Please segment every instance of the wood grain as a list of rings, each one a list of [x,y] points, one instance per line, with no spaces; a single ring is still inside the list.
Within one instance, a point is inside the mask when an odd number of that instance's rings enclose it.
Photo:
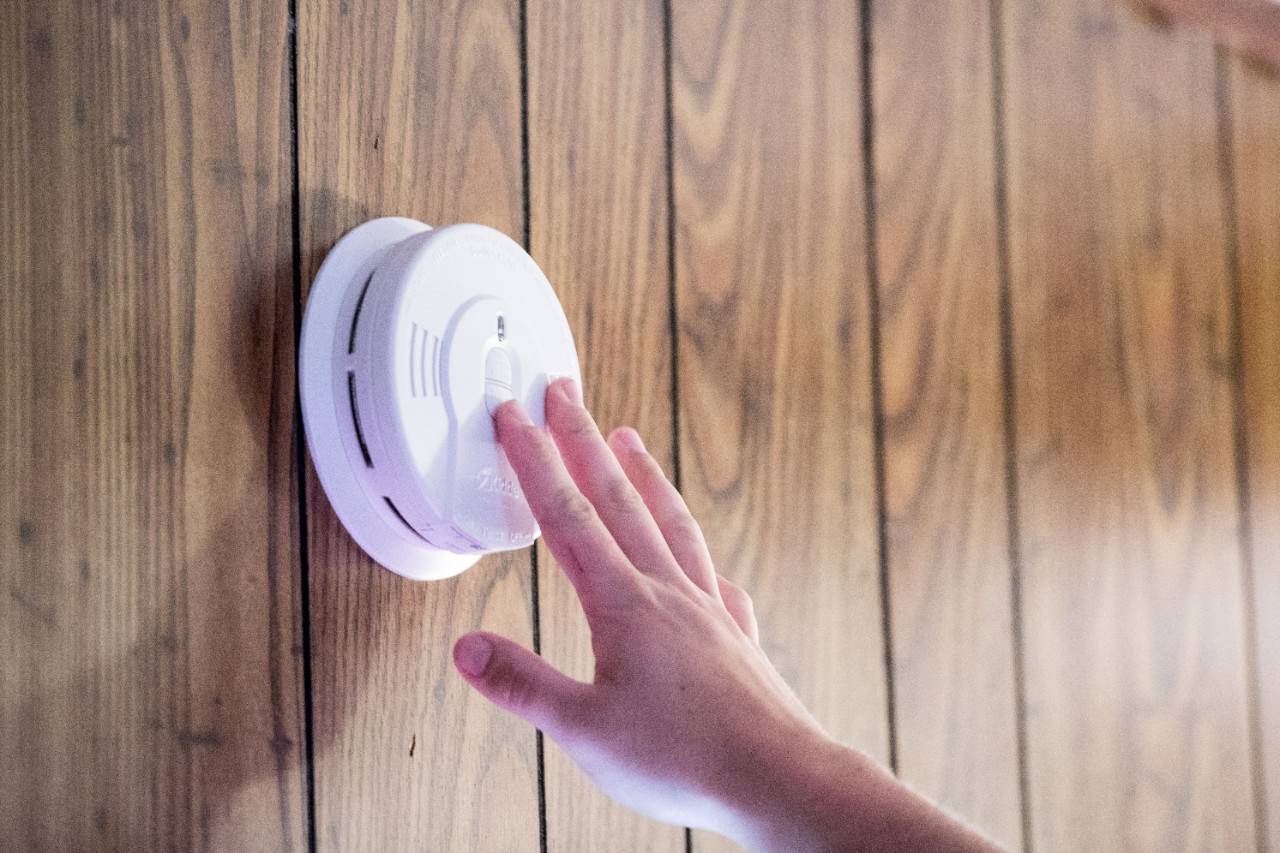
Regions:
[[[1241,561],[1234,463],[1228,251],[1218,157],[1213,46],[1205,37],[1151,30],[1114,3],[1075,0],[1052,4],[1021,2],[1004,4],[1009,196],[1009,244],[1014,305],[1019,507],[1022,545],[1030,812],[1034,850],[1249,850],[1255,845],[1247,722]]]
[[[308,480],[317,838],[321,850],[377,850],[532,849],[539,832],[534,732],[471,691],[452,668],[452,641],[468,630],[485,628],[527,644],[533,639],[529,552],[490,557],[457,579],[432,583],[409,582],[377,567],[353,544],[333,514],[312,471]],[[523,231],[518,3],[501,0],[432,2],[416,8],[387,0],[366,4],[308,4],[299,10],[298,33],[300,193],[304,283],[310,281],[324,253],[341,234],[368,218],[396,214],[436,224],[476,221],[520,238]]]
[[[1009,848],[1021,847],[1017,709],[1011,607],[1000,322],[990,17],[986,0],[917,1],[872,5],[873,106],[885,482],[898,771],[905,780],[965,817]]]
[[[1026,807],[1034,850],[1280,849],[1280,267],[1280,85],[1192,33],[1144,27],[1112,0],[1003,0],[996,34],[984,1],[870,3],[876,248],[891,648],[881,632],[858,5],[833,1],[526,3],[515,0],[344,3],[297,3],[298,186],[303,292],[332,242],[363,219],[388,214],[493,225],[530,243],[563,299],[580,346],[589,403],[605,427],[633,422],[673,476],[676,463],[721,570],[755,595],[766,651],[834,736],[888,758],[886,658],[893,678],[901,775],[1016,848]],[[536,603],[546,656],[579,678],[591,674],[590,644],[575,600],[545,550],[534,603],[528,553],[490,559],[451,582],[411,584],[373,566],[344,533],[308,468],[305,544],[297,490],[287,3],[15,3],[0,18],[0,470],[0,832],[5,849],[295,850],[307,846],[300,551],[308,549],[317,846],[326,850],[535,850],[541,840],[534,732],[469,691],[449,664],[453,639],[480,626],[531,644]],[[545,770],[547,849],[680,850],[684,836],[609,804],[549,742]],[[1007,162],[1015,455],[1029,801],[1019,804],[999,312],[996,168]],[[674,200],[667,191],[663,7],[671,8]],[[522,196],[521,40],[527,45],[530,198]],[[1004,151],[995,151],[996,92],[1004,99]],[[1006,61],[993,91],[993,38]],[[699,851],[726,846],[699,832]]]
[[[1233,158],[1241,330],[1245,482],[1256,642],[1254,662],[1259,683],[1257,717],[1260,740],[1257,762],[1270,850],[1280,850],[1280,83],[1247,68],[1240,61],[1231,61],[1224,71],[1228,76],[1231,157]]]
[[[100,849],[287,850],[306,846],[293,405],[293,342],[285,3],[31,3],[7,4],[0,28],[0,437],[3,588],[0,592],[0,836],[8,849],[53,850]]]
[[[858,21],[854,3],[676,4],[672,23],[680,444],[684,491],[722,573],[747,588],[755,599],[764,648],[800,696],[835,737],[883,759],[888,755],[884,653],[881,630],[867,288],[860,139]],[[698,849],[720,846],[708,836],[698,835]]]
[[[635,425],[671,477],[673,428],[669,294],[667,164],[662,2],[532,3],[528,10],[528,38],[531,250],[554,284],[573,328],[583,370],[585,400],[604,431],[620,424]],[[549,850],[682,851],[685,845],[683,830],[658,824],[620,807],[601,794],[552,741],[546,744],[547,845]],[[570,676],[591,682],[594,670],[589,633],[576,596],[545,547],[539,546],[541,653]]]

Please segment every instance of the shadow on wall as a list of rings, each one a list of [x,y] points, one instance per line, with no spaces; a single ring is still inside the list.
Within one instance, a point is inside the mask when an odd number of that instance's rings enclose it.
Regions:
[[[146,506],[124,508],[119,484],[101,482],[103,468],[90,467],[91,480],[74,486],[117,517],[96,519],[112,532],[83,527],[58,534],[59,507],[47,507],[48,527],[37,517],[20,524],[20,567],[5,590],[10,633],[25,645],[24,653],[0,674],[0,751],[7,780],[0,822],[8,842],[27,849],[303,849],[308,842],[298,468],[292,262],[247,257],[230,263],[243,273],[229,316],[203,315],[197,304],[191,350],[231,359],[222,375],[234,385],[212,381],[202,410],[198,402],[185,410],[188,418],[211,414],[206,423],[175,421],[173,430],[189,442],[185,448],[158,428],[134,437],[124,459],[142,459],[137,486]],[[87,396],[100,421],[171,406],[164,383],[134,389],[128,407],[102,403],[120,380],[90,372]],[[337,715],[363,701],[366,665],[341,661],[342,688],[353,698],[329,703],[328,725],[315,736],[316,757],[325,754],[344,721]],[[429,617],[382,595],[361,595],[359,619],[364,624]],[[125,436],[125,424],[93,422],[84,435]],[[313,517],[331,512],[314,479],[308,485]],[[349,583],[367,586],[374,567],[363,557]],[[252,454],[261,471],[229,470]],[[28,595],[28,578],[47,586],[49,596]],[[51,433],[56,450],[68,453],[66,431]],[[335,519],[319,526],[347,539]],[[208,379],[213,371],[206,360],[195,379]],[[189,285],[194,302],[201,299],[198,278]],[[190,368],[197,355],[178,353]],[[323,252],[303,267],[313,272]],[[227,441],[238,455],[225,458]]]
[[[428,843],[441,849],[468,849],[480,838],[495,848],[519,847],[538,832],[533,730],[493,707],[466,685],[453,669],[451,651],[456,635],[482,625],[529,645],[532,619],[528,550],[484,558],[477,566],[450,580],[423,583],[405,580],[373,564],[341,527],[313,474],[308,475],[311,598],[312,698],[318,835],[333,847],[345,847],[373,837],[389,849],[407,849]],[[303,193],[304,246],[319,246],[302,260],[303,287],[308,287],[332,243],[349,229],[380,214],[414,214],[415,210],[371,210],[325,190]],[[508,816],[496,823],[489,816],[493,803],[503,803]]]

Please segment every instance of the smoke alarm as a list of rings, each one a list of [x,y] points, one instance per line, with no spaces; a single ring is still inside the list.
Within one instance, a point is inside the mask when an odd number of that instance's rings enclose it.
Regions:
[[[520,399],[535,424],[545,425],[544,398],[549,381],[566,375],[580,382],[579,366],[567,319],[544,273],[516,242],[489,227],[467,224],[433,228],[406,218],[379,218],[359,226],[340,239],[322,263],[309,295],[300,342],[300,393],[307,443],[324,492],[347,531],[366,553],[385,568],[410,579],[441,579],[463,571],[487,553],[528,547],[540,533],[497,438],[491,414],[505,399]]]

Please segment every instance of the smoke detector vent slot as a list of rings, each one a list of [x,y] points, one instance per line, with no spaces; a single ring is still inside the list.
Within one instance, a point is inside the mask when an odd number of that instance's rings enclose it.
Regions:
[[[425,539],[406,519],[395,504],[390,497],[384,496],[383,498],[387,506],[399,521],[404,525],[406,529],[416,537],[425,541]]]
[[[348,383],[349,401],[356,437],[364,462],[369,469],[374,467],[363,433],[358,406],[354,372],[348,371]]]
[[[357,327],[363,304],[375,272],[371,272],[365,282],[360,292],[353,315],[351,327],[349,335],[348,354],[353,354],[355,346]]]

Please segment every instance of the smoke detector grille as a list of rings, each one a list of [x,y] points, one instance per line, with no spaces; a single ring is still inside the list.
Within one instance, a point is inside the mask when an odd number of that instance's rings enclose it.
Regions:
[[[440,338],[413,322],[409,352],[409,370],[411,394],[416,398],[431,396],[437,398],[440,394],[439,371]],[[428,370],[428,352],[429,351],[430,366]]]

